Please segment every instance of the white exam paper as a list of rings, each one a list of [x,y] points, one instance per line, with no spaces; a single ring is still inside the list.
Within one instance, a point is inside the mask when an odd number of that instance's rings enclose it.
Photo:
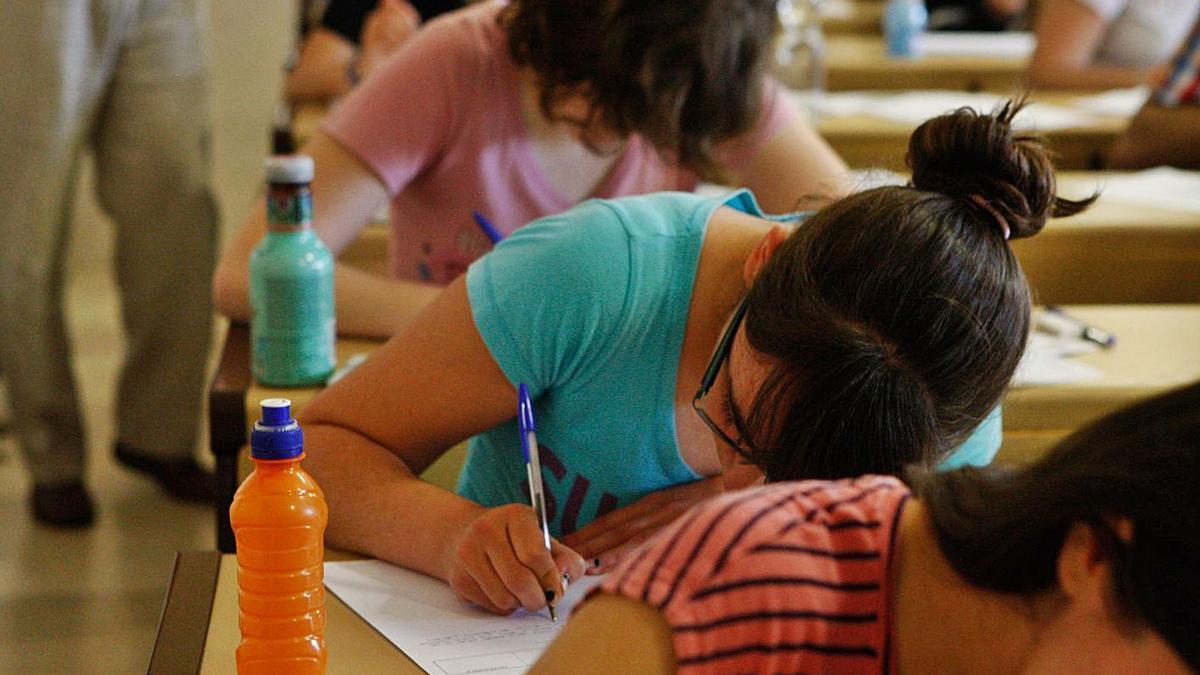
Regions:
[[[1113,174],[1108,176],[1102,188],[1102,198],[1111,201],[1191,213],[1200,213],[1200,172],[1182,170],[1169,167],[1159,167],[1129,174]]]
[[[962,56],[981,56],[1012,59],[1028,59],[1033,53],[1037,41],[1031,32],[1004,31],[1006,32],[924,32],[916,37],[914,48],[917,54],[928,56],[933,55]]]
[[[1026,349],[1011,382],[1015,386],[1044,386],[1070,384],[1104,379],[1102,371],[1092,365],[1075,360],[1071,357],[1093,352],[1100,348],[1096,345],[1076,338],[1052,336],[1033,331],[1030,336]]]
[[[520,611],[506,617],[496,616],[461,601],[447,584],[439,580],[377,560],[326,563],[324,574],[327,588],[427,672],[439,675],[461,675],[486,672],[516,675],[526,671],[556,636],[577,603],[603,577],[587,577],[571,585],[565,597],[556,607],[558,623],[551,622],[545,610],[535,613]]]
[[[961,107],[969,107],[984,113],[990,113],[1011,97],[999,94],[980,92],[963,92],[947,90],[922,90],[899,93],[885,92],[826,92],[811,105],[819,117],[840,118],[862,115],[897,123],[916,126],[933,117],[950,112]],[[1084,127],[1095,121],[1090,114],[1065,106],[1031,101],[1019,112],[1014,121],[1016,128],[1044,132],[1062,129]]]

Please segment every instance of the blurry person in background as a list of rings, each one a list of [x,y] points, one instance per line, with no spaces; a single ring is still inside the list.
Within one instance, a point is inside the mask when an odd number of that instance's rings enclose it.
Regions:
[[[464,4],[462,0],[330,0],[319,24],[305,36],[295,65],[287,76],[286,93],[290,102],[324,101],[342,96],[349,91],[384,59],[409,39],[424,22],[442,13],[456,9]]]
[[[1167,62],[1180,46],[1200,8],[1200,0],[1043,0],[1037,7],[1036,32],[1037,45],[1028,69],[1028,81],[1032,87],[1044,89],[1107,89],[1157,83],[1167,69]]]
[[[31,507],[37,522],[60,527],[89,526],[95,509],[84,484],[86,447],[63,314],[64,259],[80,156],[89,149],[95,158],[95,197],[116,225],[114,268],[121,299],[127,350],[118,386],[115,451],[118,462],[149,475],[172,497],[200,502],[212,499],[212,476],[194,460],[212,321],[210,290],[218,215],[209,187],[203,5],[197,0],[105,0],[84,1],[25,0],[6,3],[0,29],[0,245],[0,363],[10,391],[13,430],[32,476]]]
[[[1183,169],[1200,169],[1200,20],[1199,18],[1181,52],[1173,62],[1170,72],[1114,144],[1109,154],[1108,167],[1114,169],[1133,170],[1165,165]]]
[[[1025,21],[1028,0],[925,0],[929,15],[928,28],[934,31],[999,31],[1016,29]]]
[[[390,275],[371,274],[343,264],[335,272],[338,329],[348,334],[390,336],[409,323],[421,308],[494,244],[477,224],[472,212],[483,214],[503,237],[539,217],[563,211],[582,201],[669,190],[692,191],[700,181],[751,187],[764,210],[779,213],[842,194],[850,188],[846,165],[801,115],[796,104],[766,72],[778,19],[775,0],[664,2],[657,0],[519,0],[474,4],[434,20],[332,110],[303,149],[315,162],[313,229],[336,256],[352,242],[382,204],[391,204]],[[249,318],[248,259],[266,229],[265,207],[251,212],[220,258],[213,287],[218,310],[237,321]]]

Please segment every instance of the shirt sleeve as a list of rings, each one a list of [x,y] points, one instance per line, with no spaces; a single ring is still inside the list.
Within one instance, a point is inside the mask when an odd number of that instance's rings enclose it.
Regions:
[[[321,20],[321,26],[340,35],[354,44],[359,44],[363,25],[368,14],[373,11],[378,4],[378,0],[330,0]]]
[[[392,195],[399,192],[423,170],[439,158],[443,149],[461,126],[457,101],[472,84],[463,80],[472,58],[465,36],[458,35],[458,22],[446,24],[436,23],[421,30],[336,106],[321,124],[321,128],[373,171]]]
[[[1075,0],[1095,13],[1105,21],[1110,22],[1125,9],[1130,0]]]
[[[1164,107],[1175,107],[1179,105],[1194,105],[1200,102],[1200,19],[1198,19],[1177,57],[1172,62],[1170,72],[1164,81],[1156,90],[1153,97],[1157,104]]]
[[[592,200],[559,215],[544,218],[518,230],[468,269],[467,286],[474,322],[489,351],[511,383],[525,382],[534,397],[557,385],[578,377],[588,367],[602,367],[604,351],[613,343],[607,338],[619,328],[629,287],[631,244],[628,235],[610,206]]]
[[[1002,443],[1002,417],[1001,406],[997,405],[972,433],[969,437],[938,465],[938,471],[947,471],[967,466],[987,466],[992,462]]]
[[[761,111],[758,123],[749,131],[722,144],[718,149],[718,154],[727,167],[735,171],[740,170],[756,155],[761,148],[786,126],[799,117],[799,110],[795,102],[774,78],[766,77],[763,85]]]

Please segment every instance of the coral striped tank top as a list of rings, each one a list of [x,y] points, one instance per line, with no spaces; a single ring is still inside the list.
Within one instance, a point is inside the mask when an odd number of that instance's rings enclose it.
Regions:
[[[900,514],[910,491],[895,478],[870,476],[848,481],[782,483],[731,493],[699,505],[666,528],[605,579],[598,591],[620,594],[660,609],[671,629],[680,672],[790,672],[885,673],[889,671],[889,566]]]

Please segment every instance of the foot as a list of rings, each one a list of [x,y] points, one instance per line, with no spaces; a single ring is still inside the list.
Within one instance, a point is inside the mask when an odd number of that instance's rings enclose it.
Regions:
[[[155,479],[166,493],[173,498],[184,501],[212,503],[214,496],[214,475],[191,457],[179,459],[162,459],[118,442],[115,449],[115,455],[118,462],[129,468],[146,474]]]
[[[94,522],[94,510],[92,501],[85,487],[81,481],[70,482],[46,485],[35,485],[30,497],[31,505],[35,520],[39,523],[57,528],[87,528]]]

